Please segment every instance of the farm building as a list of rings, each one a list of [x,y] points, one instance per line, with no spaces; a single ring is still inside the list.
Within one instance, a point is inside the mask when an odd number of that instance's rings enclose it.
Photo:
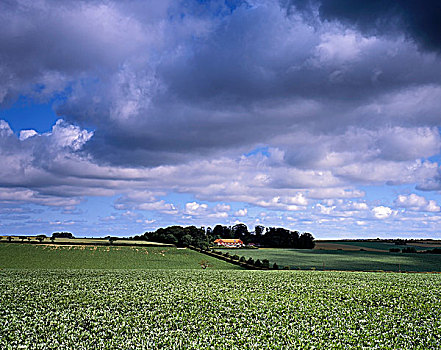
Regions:
[[[231,247],[240,247],[244,246],[244,244],[242,240],[238,239],[216,239],[214,242],[214,244],[218,246]]]

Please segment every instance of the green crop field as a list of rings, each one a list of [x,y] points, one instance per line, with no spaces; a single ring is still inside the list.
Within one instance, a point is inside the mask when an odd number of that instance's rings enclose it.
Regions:
[[[314,271],[247,271],[225,262],[190,250],[167,247],[57,246],[34,244],[4,243],[0,245],[0,349],[276,349],[364,349],[439,349],[441,341],[441,274],[415,274]],[[212,265],[203,271],[198,263],[205,259]],[[238,252],[271,253],[270,249],[236,251]]]
[[[262,249],[222,249],[222,252],[227,251],[232,255],[236,254],[247,258],[251,257],[255,260],[269,259],[271,265],[275,262],[281,267],[288,266],[294,269],[323,269],[334,270],[357,271],[376,271],[380,270],[389,271],[441,272],[441,254],[412,254],[381,252],[330,250],[309,250],[287,249],[266,248]]]
[[[49,237],[42,238],[41,243],[37,237],[39,236],[0,236],[0,242],[8,242],[9,238],[12,242],[23,242],[40,243],[51,244],[84,245],[109,245],[109,240],[105,238],[55,238],[53,239]],[[168,244],[156,242],[152,242],[143,240],[121,239],[114,239],[113,242],[114,245],[128,245],[151,246],[173,246],[172,244]]]
[[[441,276],[432,274],[402,274],[302,271],[154,270],[143,271],[135,270],[100,271],[95,270],[2,270],[0,276],[0,349],[314,349],[338,348],[343,349],[439,349],[441,342]]]
[[[193,269],[200,268],[199,261],[204,260],[208,261],[212,269],[240,269],[239,267],[188,249],[178,249],[174,247],[133,247],[111,246],[76,246],[8,243],[1,243],[0,248],[0,268],[29,269]]]
[[[340,248],[344,250],[353,248],[362,249],[371,249],[380,250],[388,253],[390,248],[397,248],[401,249],[411,247],[415,248],[417,251],[428,250],[432,249],[439,245],[435,243],[430,244],[426,244],[417,242],[409,242],[405,244],[401,244],[397,245],[393,242],[375,241],[316,241],[316,249],[320,249],[322,248],[325,250],[336,249]],[[333,248],[333,246],[338,247],[338,248]]]

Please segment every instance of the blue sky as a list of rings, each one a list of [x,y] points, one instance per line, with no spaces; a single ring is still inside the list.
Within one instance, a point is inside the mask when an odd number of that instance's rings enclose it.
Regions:
[[[0,234],[33,234],[67,230],[78,236],[130,236],[173,224],[205,226],[243,222],[253,229],[255,225],[280,226],[313,233],[316,238],[416,237],[441,239],[441,55],[440,33],[437,24],[441,9],[436,0],[418,4],[409,0],[388,3],[338,0],[178,1],[29,1],[19,0],[0,3]]]

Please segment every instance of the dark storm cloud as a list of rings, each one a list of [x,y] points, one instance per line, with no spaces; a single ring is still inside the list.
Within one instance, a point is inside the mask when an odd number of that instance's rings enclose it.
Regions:
[[[269,160],[273,166],[297,167],[305,171],[335,171],[342,178],[359,179],[360,160],[394,162],[397,168],[420,157],[429,157],[439,150],[439,134],[436,128],[440,123],[441,93],[441,67],[439,57],[431,53],[418,51],[414,43],[397,36],[365,35],[371,29],[380,34],[399,28],[411,33],[405,21],[407,5],[395,9],[388,1],[383,14],[378,15],[378,1],[358,6],[351,3],[345,11],[334,2],[323,1],[313,25],[296,11],[287,12],[278,0],[239,2],[158,2],[66,1],[30,1],[21,0],[1,4],[0,62],[0,100],[6,103],[19,95],[39,94],[52,99],[62,90],[65,96],[55,102],[56,112],[67,122],[94,131],[94,136],[80,148],[83,156],[89,156],[95,165],[137,168],[188,164],[192,161],[224,157],[235,159],[259,147],[268,146],[275,150],[279,158]],[[45,142],[38,141],[33,164],[40,169],[61,176],[80,171],[38,156]],[[375,181],[382,182],[387,176],[386,165],[379,170],[372,167],[379,174]],[[414,152],[407,152],[407,139],[413,140]],[[368,26],[369,19],[379,15],[374,25]],[[330,173],[328,183],[339,183]],[[305,3],[297,1],[298,8],[306,9]]]
[[[318,7],[320,18],[323,20],[335,20],[351,25],[368,34],[379,35],[401,32],[414,40],[422,47],[426,49],[440,51],[441,47],[441,2],[437,0],[427,0],[423,1],[407,0],[355,0],[294,0],[290,3],[301,10],[312,10]]]
[[[96,128],[95,136],[86,146],[98,161],[110,164],[148,166],[185,162],[195,157],[213,156],[229,150],[246,152],[262,143],[269,143],[277,136],[301,129],[318,133],[340,133],[354,125],[367,128],[390,124],[390,119],[382,114],[362,109],[380,97],[387,97],[414,86],[433,86],[439,84],[441,73],[439,61],[432,56],[419,53],[408,43],[386,39],[366,38],[354,31],[348,32],[338,27],[326,27],[317,31],[299,17],[289,15],[274,2],[263,3],[258,6],[240,5],[232,11],[217,1],[217,6],[194,5],[187,7],[176,6],[169,9],[175,15],[160,28],[161,45],[142,45],[132,54],[117,58],[123,63],[116,69],[100,75],[99,69],[91,71],[100,78],[75,85],[71,97],[58,106],[58,113],[71,121]],[[395,118],[394,124],[426,126],[426,122],[414,115],[408,118]],[[293,163],[311,163],[306,149],[305,157],[289,156]],[[148,20],[138,15],[140,28],[155,28]],[[124,13],[131,13],[131,7],[122,7]],[[437,125],[437,118],[428,125]],[[110,50],[106,53],[111,57],[114,51]],[[428,108],[434,104],[429,101]]]

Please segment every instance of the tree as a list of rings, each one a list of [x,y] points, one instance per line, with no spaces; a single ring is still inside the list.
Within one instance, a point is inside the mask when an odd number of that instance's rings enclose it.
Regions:
[[[261,236],[263,234],[265,227],[261,225],[257,225],[256,227],[255,225],[255,229],[254,231],[256,235],[257,236]]]
[[[169,233],[165,235],[164,236],[165,243],[175,244],[175,245],[179,243],[178,239],[172,234]]]
[[[52,234],[52,238],[66,238],[70,239],[74,238],[73,234],[69,232],[55,232]]]
[[[299,248],[302,249],[313,249],[315,245],[314,238],[311,233],[306,232],[302,234],[301,234],[299,238]]]
[[[408,248],[403,248],[402,251],[402,253],[415,253],[417,252],[415,247],[406,247]]]
[[[245,224],[241,223],[237,224],[232,227],[232,234],[234,238],[238,238],[245,242],[246,243],[248,243],[249,239],[249,233],[248,228]]]
[[[213,235],[218,238],[235,238],[232,236],[231,227],[219,225],[216,225],[213,230]]]
[[[192,244],[192,236],[188,234],[187,234],[183,236],[181,241],[184,246],[188,246]]]
[[[108,239],[110,245],[113,245],[114,241],[115,241],[119,238],[116,237],[109,236],[105,237]]]

